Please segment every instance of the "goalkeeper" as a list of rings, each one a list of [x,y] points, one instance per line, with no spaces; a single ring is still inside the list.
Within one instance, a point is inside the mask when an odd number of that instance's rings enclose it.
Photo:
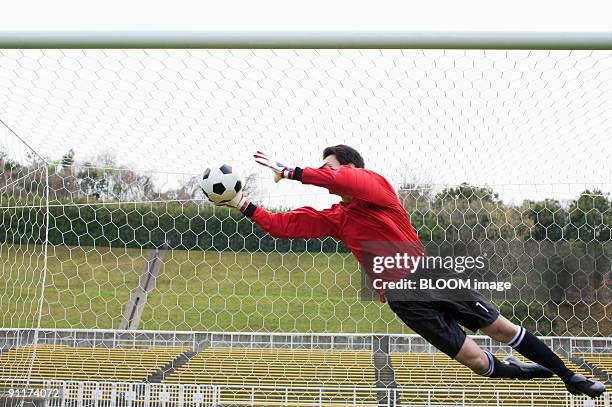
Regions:
[[[372,279],[372,267],[367,264],[364,242],[406,242],[417,252],[424,254],[424,249],[394,189],[384,177],[364,168],[364,161],[357,151],[345,144],[324,148],[322,168],[288,167],[259,152],[254,156],[258,163],[271,169],[276,181],[287,179],[325,188],[342,198],[342,202],[322,211],[309,207],[303,207],[283,213],[272,213],[252,203],[240,192],[227,206],[237,208],[271,235],[280,238],[318,238],[330,236],[342,240]],[[413,330],[445,354],[463,364],[478,374],[492,378],[512,378],[524,380],[558,375],[572,394],[585,394],[591,397],[599,397],[605,390],[604,385],[586,378],[568,369],[560,358],[543,342],[524,328],[516,325],[500,314],[495,307],[476,291],[468,290],[468,298],[421,301],[396,299],[383,289],[378,289],[382,302],[386,299],[393,312]],[[465,332],[461,326],[481,332],[495,340],[507,344],[534,363],[525,363],[509,356],[502,363],[490,351],[483,351]],[[386,281],[397,281],[406,276],[408,270],[387,270],[383,276]]]

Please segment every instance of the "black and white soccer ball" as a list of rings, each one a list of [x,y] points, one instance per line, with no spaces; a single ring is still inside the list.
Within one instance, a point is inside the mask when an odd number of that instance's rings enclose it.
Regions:
[[[223,165],[214,166],[207,168],[204,172],[200,180],[200,186],[203,192],[212,203],[219,204],[226,203],[233,199],[242,189],[242,182],[238,174],[234,172],[231,166],[227,164],[221,164]]]

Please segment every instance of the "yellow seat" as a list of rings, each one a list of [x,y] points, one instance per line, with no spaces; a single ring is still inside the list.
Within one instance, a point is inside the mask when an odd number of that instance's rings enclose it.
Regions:
[[[171,361],[189,348],[185,347],[165,347],[161,346],[153,347],[97,348],[73,347],[62,345],[38,344],[16,348],[0,353],[0,379],[17,379],[24,378],[29,374],[32,379],[51,380],[65,380],[88,381],[98,380],[113,381],[141,381]]]

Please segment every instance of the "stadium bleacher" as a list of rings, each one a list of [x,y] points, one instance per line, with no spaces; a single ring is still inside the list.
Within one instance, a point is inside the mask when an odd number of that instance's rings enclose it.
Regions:
[[[223,402],[233,404],[247,402],[251,397],[250,386],[303,386],[359,388],[370,389],[374,387],[375,377],[371,351],[349,350],[268,348],[245,348],[213,347],[202,351],[165,380],[170,383],[209,384],[233,385],[219,396]],[[352,405],[354,396],[351,392],[335,391],[325,391],[325,399],[338,405]],[[305,390],[292,393],[292,403],[314,403],[320,392]],[[284,392],[271,389],[266,394],[266,402],[272,405],[282,405]],[[358,395],[361,403],[376,404],[375,392],[365,390]]]
[[[592,368],[600,370],[603,376],[607,378],[608,383],[612,383],[612,353],[576,353],[575,356],[588,364]]]
[[[521,400],[526,400],[531,405],[549,406],[553,402],[559,402],[561,406],[565,401],[565,396],[556,392],[565,392],[565,386],[557,377],[525,381],[505,379],[491,379],[474,374],[468,368],[440,353],[402,353],[392,352],[391,359],[395,370],[396,380],[399,387],[406,389],[416,389],[424,383],[433,388],[456,388],[464,389],[469,405],[481,406],[498,405],[516,405]],[[457,400],[457,394],[450,391],[446,394],[442,391],[436,391],[435,402],[449,405],[462,404],[464,400]],[[567,365],[574,370],[591,377],[591,373],[585,371],[566,358],[562,358]],[[404,397],[408,396],[411,392],[404,392]],[[501,360],[505,355],[496,355]],[[520,355],[513,355],[520,359]]]
[[[265,348],[213,346],[202,350],[164,376],[160,387],[152,387],[147,395],[154,400],[166,392],[170,400],[189,397],[200,391],[196,385],[214,385],[218,387],[217,394],[206,395],[228,405],[285,405],[288,401],[293,405],[316,405],[323,400],[323,405],[348,406],[377,406],[376,377],[370,350],[309,349],[278,347]],[[527,381],[488,379],[474,374],[467,368],[439,353],[415,352],[391,352],[390,356],[395,372],[395,379],[401,395],[401,402],[412,405],[531,406],[567,405],[567,394],[561,381],[556,378]],[[136,383],[145,384],[149,376],[192,348],[182,346],[146,346],[139,348],[76,347],[64,345],[39,344],[13,348],[0,353],[0,379],[24,379],[34,356],[31,372],[31,379],[49,380],[87,381],[83,398],[97,390],[104,399],[112,398],[109,382]],[[604,370],[612,371],[612,353],[580,355],[584,360]],[[566,358],[566,364],[588,376],[592,374]],[[123,385],[112,394],[129,389]],[[179,384],[185,385],[179,397]],[[144,397],[142,390],[134,397]],[[101,387],[96,381],[108,384]],[[285,388],[293,388],[289,394]]]
[[[74,347],[63,345],[40,344],[35,346],[30,345],[14,348],[0,354],[0,379],[23,379],[31,371],[30,379],[51,380],[94,380],[117,381],[143,381],[151,374],[189,348],[184,347],[162,346],[147,347],[142,349],[126,348],[110,348]]]
[[[368,351],[269,348],[236,348],[216,347],[207,349],[201,352],[167,379],[168,382],[187,383],[210,383],[252,385],[268,385],[275,384],[295,386],[303,386],[312,385],[323,386],[327,385],[359,387],[367,386],[372,387],[374,380],[374,371],[372,363],[372,353]]]

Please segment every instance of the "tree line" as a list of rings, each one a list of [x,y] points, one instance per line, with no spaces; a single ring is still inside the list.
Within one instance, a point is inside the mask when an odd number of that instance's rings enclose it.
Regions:
[[[49,238],[51,244],[82,245],[105,245],[125,247],[154,247],[163,244],[182,249],[251,250],[338,250],[338,244],[324,241],[290,242],[273,241],[261,229],[238,214],[225,208],[216,208],[198,197],[197,177],[189,177],[177,187],[163,190],[157,187],[152,175],[117,165],[111,154],[104,153],[92,161],[77,163],[74,158],[75,152],[71,150],[52,166],[35,160],[28,164],[19,164],[0,151],[0,200],[3,219],[0,236],[3,241],[17,239],[22,243],[44,225],[45,212],[40,207],[49,205]],[[429,186],[406,183],[398,189],[399,197],[410,216],[413,225],[424,242],[453,243],[487,241],[550,241],[610,242],[612,238],[612,199],[600,190],[586,190],[566,203],[552,198],[538,201],[526,200],[519,204],[504,203],[490,187],[474,186],[466,183],[436,192]],[[18,225],[20,219],[29,221]],[[247,189],[255,184],[247,182]],[[31,234],[23,228],[32,228]],[[248,194],[257,195],[253,189]]]

